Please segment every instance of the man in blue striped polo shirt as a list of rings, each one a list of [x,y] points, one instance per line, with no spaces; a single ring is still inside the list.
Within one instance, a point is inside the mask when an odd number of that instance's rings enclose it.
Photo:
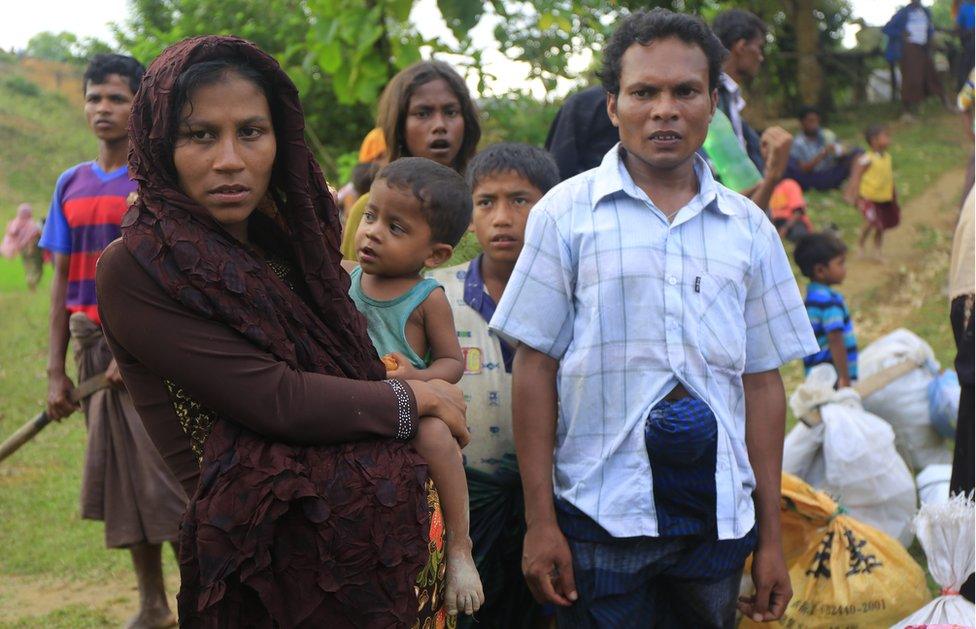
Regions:
[[[778,367],[818,349],[777,230],[750,200],[717,184],[698,155],[715,108],[724,47],[698,18],[657,9],[624,18],[603,50],[603,84],[608,93],[608,112],[621,137],[599,166],[553,187],[530,212],[523,249],[490,326],[517,346],[513,370],[513,432],[524,491],[527,527],[522,566],[536,599],[557,605],[560,627],[733,626],[743,562],[752,551],[755,593],[738,601],[740,611],[759,621],[780,618],[792,594],[780,542],[780,480],[786,397]]]

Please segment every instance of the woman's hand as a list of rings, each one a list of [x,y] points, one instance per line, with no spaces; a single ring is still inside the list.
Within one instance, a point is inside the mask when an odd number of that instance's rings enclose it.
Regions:
[[[433,380],[426,382],[407,379],[406,383],[412,390],[416,399],[418,410],[418,417],[434,417],[444,422],[449,429],[452,435],[458,442],[461,448],[465,447],[470,440],[470,434],[467,428],[465,415],[466,407],[461,391],[458,387],[441,380]]]

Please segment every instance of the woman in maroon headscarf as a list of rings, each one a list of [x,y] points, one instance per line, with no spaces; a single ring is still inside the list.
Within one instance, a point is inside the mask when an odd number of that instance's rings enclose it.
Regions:
[[[417,618],[421,605],[439,612],[439,590],[414,588],[419,573],[440,568],[428,563],[427,530],[436,496],[427,485],[424,462],[409,445],[419,416],[438,416],[465,443],[464,404],[457,389],[448,384],[389,381],[347,292],[350,280],[340,266],[338,213],[324,180],[303,138],[304,121],[295,87],[271,57],[239,38],[207,37],[187,40],[168,48],[148,69],[135,100],[130,125],[130,171],[139,183],[139,199],[122,220],[123,238],[106,248],[99,263],[96,282],[105,331],[130,393],[156,446],[192,498],[181,528],[179,612],[183,626],[365,627],[422,625],[428,618]]]

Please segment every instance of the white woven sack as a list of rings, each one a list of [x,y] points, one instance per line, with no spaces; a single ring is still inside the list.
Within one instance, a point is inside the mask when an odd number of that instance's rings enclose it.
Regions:
[[[928,569],[933,578],[943,589],[944,593],[908,617],[893,625],[893,629],[903,629],[910,626],[943,625],[956,625],[969,628],[976,626],[976,607],[957,593],[966,579],[976,568],[976,556],[974,552],[976,512],[972,498],[958,495],[943,503],[923,505],[915,520],[916,534],[927,556]]]
[[[926,504],[945,502],[949,500],[949,493],[952,466],[948,464],[934,464],[926,467],[916,477],[916,483],[918,490],[920,502]]]
[[[913,476],[895,449],[893,429],[881,419],[863,410],[857,393],[848,387],[836,392],[833,387],[837,377],[832,365],[824,364],[813,367],[806,381],[790,398],[791,408],[797,417],[805,416],[814,408],[819,408],[823,422],[812,428],[800,423],[787,435],[784,445],[783,470],[800,477],[809,484],[834,496],[852,516],[885,532],[907,546],[912,540],[911,521],[916,509],[916,491]]]
[[[907,453],[914,469],[921,470],[929,464],[951,463],[951,454],[946,447],[943,439],[932,425],[930,417],[928,389],[930,382],[939,374],[939,364],[935,359],[931,347],[922,339],[907,329],[900,328],[874,342],[860,352],[858,361],[859,377],[863,380],[883,370],[906,360],[915,360],[924,364],[863,399],[863,408],[889,422],[895,430],[899,450]]]

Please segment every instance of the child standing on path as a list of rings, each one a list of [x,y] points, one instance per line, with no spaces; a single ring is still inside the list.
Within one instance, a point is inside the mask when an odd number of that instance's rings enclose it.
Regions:
[[[842,295],[831,287],[842,283],[846,276],[845,258],[847,246],[833,234],[818,233],[806,236],[799,241],[794,251],[794,258],[804,276],[810,279],[805,304],[820,350],[804,358],[804,366],[807,373],[813,366],[823,363],[833,364],[838,374],[837,388],[849,386],[858,378],[857,358],[858,354],[857,345],[848,309]]]
[[[401,158],[382,169],[376,177],[355,238],[358,266],[351,270],[350,296],[367,320],[368,332],[378,353],[385,358],[389,377],[423,381],[442,380],[457,384],[464,370],[451,310],[445,295],[435,280],[420,277],[423,270],[437,267],[449,259],[455,246],[467,229],[471,219],[472,200],[462,177],[451,169],[424,158]],[[440,494],[447,532],[447,578],[445,601],[448,614],[477,612],[484,599],[481,583],[471,554],[472,546],[469,534],[468,496],[460,449],[443,422],[421,419],[413,445],[429,464],[430,476]]]
[[[866,241],[873,232],[874,236],[875,256],[880,260],[884,231],[896,227],[900,221],[900,209],[897,201],[893,177],[892,157],[889,152],[890,138],[888,130],[885,126],[877,124],[868,127],[865,131],[865,138],[870,148],[855,164],[845,196],[847,202],[855,205],[861,212],[865,221],[859,240],[859,247],[862,255],[865,251]]]
[[[473,554],[484,586],[485,603],[476,618],[459,620],[459,628],[531,627],[540,618],[540,608],[533,601],[521,571],[522,541],[525,530],[523,499],[512,434],[511,395],[513,348],[487,328],[506,287],[522,248],[529,211],[547,191],[559,182],[559,172],[553,158],[539,148],[513,142],[491,145],[472,159],[464,174],[473,196],[472,228],[483,253],[467,263],[437,269],[429,275],[443,286],[454,316],[455,326],[465,359],[464,374],[459,384],[467,404],[467,423],[473,439],[464,451],[464,463],[470,495]]]

